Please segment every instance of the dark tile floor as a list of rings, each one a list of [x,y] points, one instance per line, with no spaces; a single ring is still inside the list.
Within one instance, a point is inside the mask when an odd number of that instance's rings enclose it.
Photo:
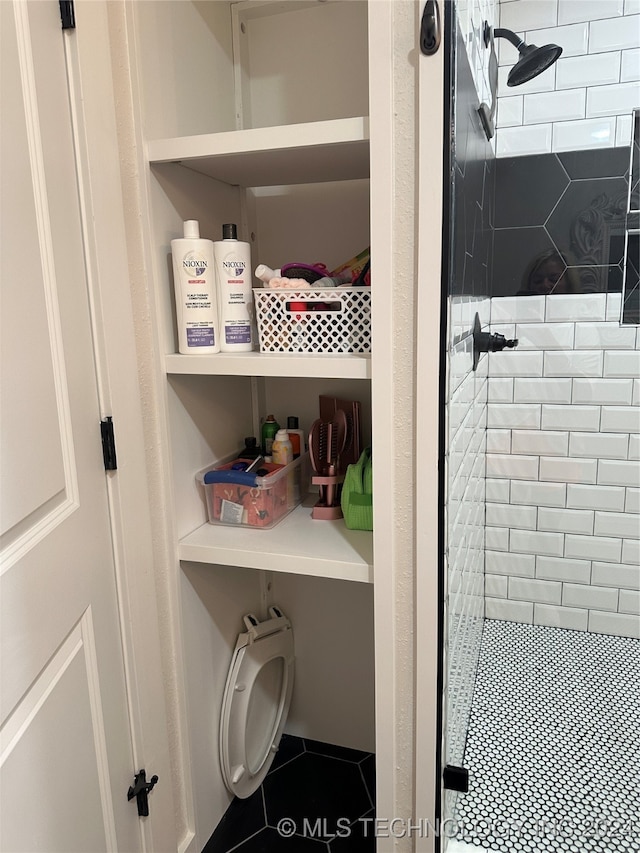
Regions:
[[[375,780],[375,760],[373,754],[283,734],[277,755],[263,785],[247,800],[234,799],[204,849],[203,853],[306,853],[375,853],[372,821],[374,814]]]

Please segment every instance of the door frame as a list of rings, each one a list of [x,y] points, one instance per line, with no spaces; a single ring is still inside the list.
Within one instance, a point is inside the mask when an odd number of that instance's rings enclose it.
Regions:
[[[443,635],[444,615],[444,509],[445,493],[443,452],[445,432],[444,411],[447,353],[447,298],[441,281],[448,264],[443,256],[447,173],[444,159],[446,98],[445,93],[446,40],[444,30],[448,19],[444,7],[446,0],[436,0],[439,6],[442,35],[439,50],[432,56],[422,55],[416,47],[418,67],[417,121],[418,133],[418,318],[416,389],[416,447],[420,449],[416,470],[416,506],[419,517],[416,524],[416,629],[415,633],[416,715],[415,818],[420,824],[415,843],[415,853],[438,853],[441,849],[440,831],[442,816],[442,775],[445,648]],[[417,3],[418,33],[425,2]]]
[[[157,774],[160,780],[150,797],[150,817],[140,821],[143,849],[152,853],[174,853],[178,849],[174,804],[174,785],[165,704],[165,689],[156,584],[141,399],[122,193],[107,3],[102,0],[76,4],[76,29],[63,32],[76,151],[80,202],[101,418],[114,417],[118,470],[106,473],[112,539],[134,765],[128,785],[133,783],[133,774],[144,767],[148,775]],[[100,440],[99,427],[96,423],[96,441]]]

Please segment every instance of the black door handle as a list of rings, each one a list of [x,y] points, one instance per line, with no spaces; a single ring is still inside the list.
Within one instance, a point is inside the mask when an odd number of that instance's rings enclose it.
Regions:
[[[135,797],[137,801],[138,816],[145,817],[149,816],[148,794],[153,788],[158,781],[158,775],[153,775],[148,783],[146,779],[146,772],[143,768],[134,778],[134,786],[130,786],[127,795],[128,802]]]

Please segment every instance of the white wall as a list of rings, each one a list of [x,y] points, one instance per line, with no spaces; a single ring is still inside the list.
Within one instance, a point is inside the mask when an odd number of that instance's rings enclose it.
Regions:
[[[509,89],[506,84],[507,73],[519,57],[516,49],[504,39],[497,40],[499,75],[497,126],[497,156],[512,156],[629,145],[631,138],[631,111],[640,104],[640,4],[637,0],[503,0],[500,4],[500,26],[513,30],[527,42],[539,45],[554,43],[563,47],[563,55],[553,66],[530,82]]]
[[[620,325],[620,293],[492,298],[492,330],[519,339],[518,350],[490,354],[487,446],[486,617],[640,638],[640,378],[640,328]]]

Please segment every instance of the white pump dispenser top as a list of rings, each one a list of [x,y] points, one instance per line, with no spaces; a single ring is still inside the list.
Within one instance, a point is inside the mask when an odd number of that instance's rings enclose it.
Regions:
[[[184,238],[189,239],[200,239],[199,220],[185,220],[183,226]]]

